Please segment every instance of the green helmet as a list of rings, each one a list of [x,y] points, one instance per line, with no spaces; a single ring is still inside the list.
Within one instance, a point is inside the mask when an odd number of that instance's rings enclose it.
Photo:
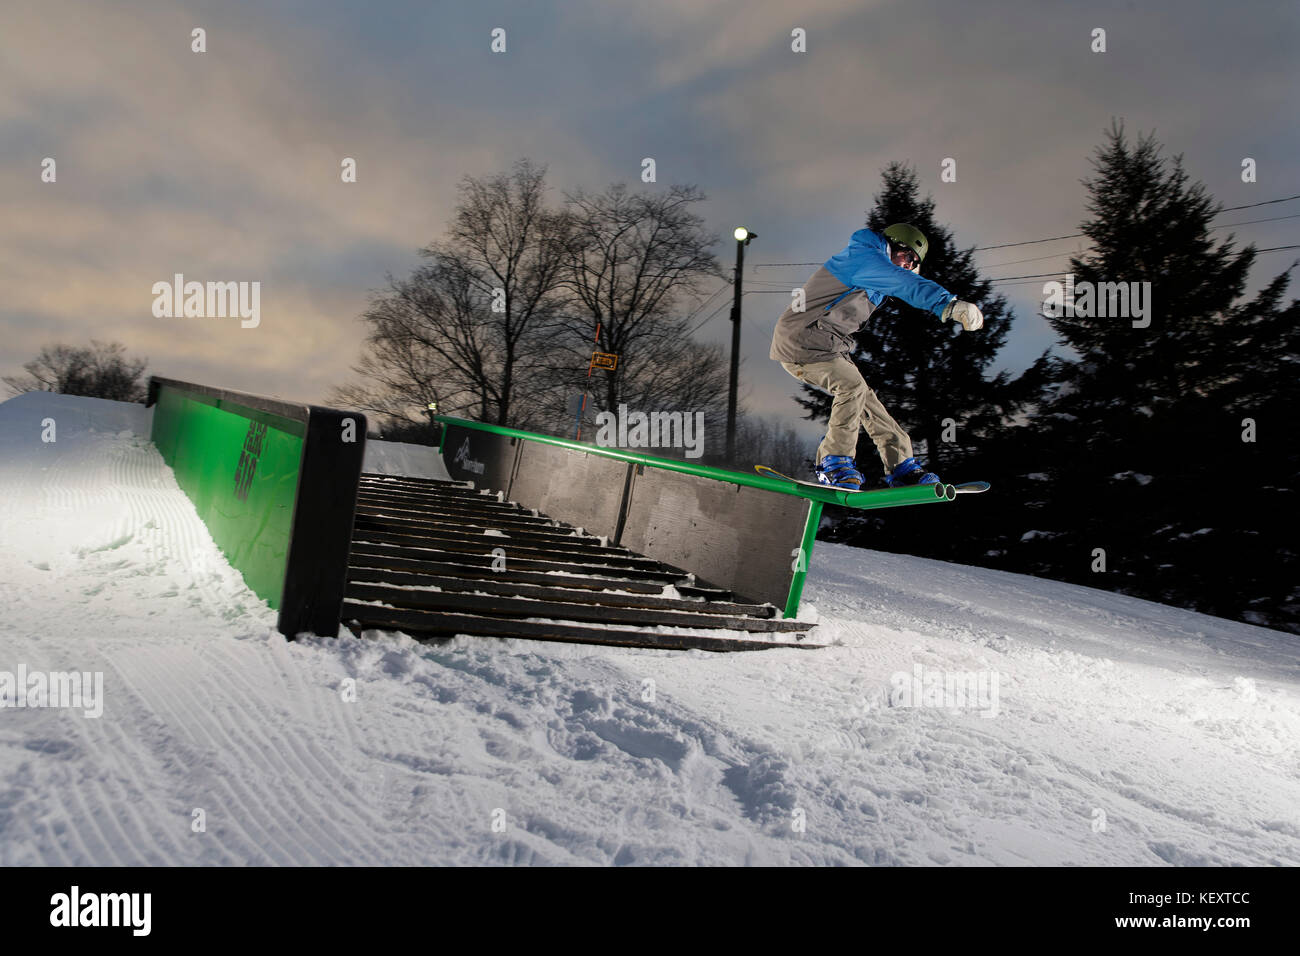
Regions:
[[[917,255],[919,261],[923,262],[928,250],[929,243],[923,233],[913,225],[906,223],[897,223],[887,227],[883,232],[884,237],[893,242],[910,249]]]

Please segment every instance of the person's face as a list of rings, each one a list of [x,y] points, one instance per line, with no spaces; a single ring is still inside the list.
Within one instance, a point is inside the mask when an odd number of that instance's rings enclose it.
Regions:
[[[894,264],[915,273],[919,273],[919,269],[920,263],[918,258],[912,250],[903,246],[891,244],[892,252],[891,260]]]

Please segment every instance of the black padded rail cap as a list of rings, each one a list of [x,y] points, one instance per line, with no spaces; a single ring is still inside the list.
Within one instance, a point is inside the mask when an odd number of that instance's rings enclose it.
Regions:
[[[307,422],[314,406],[286,401],[234,390],[221,388],[157,376],[150,376],[145,407],[156,405],[159,387],[166,386],[224,400],[256,410],[303,422]],[[364,416],[356,415],[360,420],[364,422]]]

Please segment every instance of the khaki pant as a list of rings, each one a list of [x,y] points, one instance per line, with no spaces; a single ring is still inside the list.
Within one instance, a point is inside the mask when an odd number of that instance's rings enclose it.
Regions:
[[[829,455],[855,456],[860,426],[865,429],[877,448],[887,474],[913,453],[910,437],[887,412],[872,389],[868,386],[853,362],[846,357],[838,356],[830,361],[806,364],[781,363],[784,369],[798,380],[831,394],[834,398],[825,437],[817,451],[817,462]]]

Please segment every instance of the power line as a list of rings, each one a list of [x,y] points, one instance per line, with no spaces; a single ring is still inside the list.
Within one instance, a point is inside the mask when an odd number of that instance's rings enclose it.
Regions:
[[[1041,284],[1038,279],[1030,279],[1026,280],[1006,282],[1005,285],[1012,285],[1016,286],[1025,285],[1033,285],[1040,286]],[[1001,282],[1001,280],[989,280],[992,282]]]
[[[1018,276],[1001,277],[989,279],[990,282],[1004,282],[1012,280],[1031,279],[1060,276],[1066,274],[1062,272],[1055,273],[1033,274]],[[1059,253],[1052,255],[989,265],[984,268],[994,268],[1003,265],[1047,259],[1065,255],[1073,255],[1073,253]],[[1254,250],[1258,253],[1286,250],[1300,248],[1300,245],[1288,245]],[[1246,223],[1237,223],[1215,228],[1225,228],[1235,225],[1241,225]],[[1293,218],[1298,217],[1276,217],[1280,219]],[[792,263],[787,265],[801,265]],[[1259,220],[1263,221],[1273,221],[1271,220]]]
[[[1064,256],[1074,255],[1074,252],[1062,252],[1036,257],[1032,257],[1019,260],[1014,260],[986,265],[982,268],[996,268],[1012,264],[1019,264]]]
[[[1224,212],[1256,207],[1264,205],[1279,203],[1289,201],[1296,199],[1300,199],[1300,194],[1292,196],[1255,203],[1231,207],[1220,210],[1220,213]]]
[[[1075,233],[1061,236],[975,247],[970,251],[986,251],[1086,237],[1086,233]],[[1009,283],[1024,284],[1033,280],[1064,276],[1063,272],[1003,277],[988,279],[992,283]],[[1228,212],[1291,201],[1300,198],[1300,194],[1220,209],[1215,216]],[[1218,225],[1208,228],[1215,230],[1246,225],[1300,218],[1300,214],[1287,215]],[[820,266],[825,262],[785,262],[781,263],[755,263],[751,269]],[[1063,252],[1044,256],[987,265],[983,268],[996,268],[1001,266],[1054,258],[1076,253]],[[1300,249],[1300,243],[1254,250],[1259,253]],[[787,294],[785,289],[769,289],[765,290],[749,290],[743,294]],[[693,333],[720,311],[720,306],[691,331]],[[761,284],[774,285],[778,283],[755,281]],[[728,287],[723,285],[714,295]],[[702,311],[707,301],[695,313]]]
[[[724,300],[716,309],[702,320],[686,334],[691,336],[715,316],[724,308],[728,307],[730,303]]]
[[[1053,272],[1055,273],[1034,274],[1019,276],[1014,276],[997,278],[986,280],[992,282],[998,282],[1016,279],[1030,279],[1061,276],[1067,274],[1062,272]]]
[[[747,289],[742,292],[742,296],[747,296],[753,294],[779,294],[789,296],[792,290],[783,289],[764,289],[760,290],[752,289]],[[686,334],[691,335],[724,309],[729,307],[731,303],[724,301],[708,316]]]
[[[980,251],[1026,245],[1043,243],[1084,236],[1084,232],[1062,236],[1018,242],[1007,243],[980,247],[976,247],[971,251]]]
[[[1067,239],[1084,237],[1086,233],[1076,233],[1061,236],[978,247],[974,247],[972,251],[983,251],[1056,241]],[[1224,208],[1214,215],[1219,215],[1225,212],[1257,207],[1300,199],[1300,194],[1270,200]],[[808,266],[821,265],[821,262],[791,262],[787,263],[756,263],[753,268]],[[1293,218],[1297,216],[1285,216],[1223,225],[1210,228],[1229,228],[1233,226]]]
[[[1300,214],[1244,221],[1209,227],[1210,231],[1219,229],[1232,228],[1243,225],[1254,224],[1300,218]],[[985,264],[982,268],[996,268],[1007,265],[1038,261],[1064,256],[1075,255],[1075,252],[1062,252],[1043,256],[1027,258],[998,263]],[[757,263],[754,268],[764,267],[820,265],[823,263]],[[1027,243],[1013,243],[980,248],[986,249],[1001,248],[1054,240],[1034,240]],[[1273,251],[1280,249],[1293,248],[1288,246],[1256,250],[1256,252]],[[1060,238],[1073,238],[1071,237],[1056,237]]]
[[[693,313],[686,317],[687,322],[692,320],[701,313],[715,297],[723,291],[731,288],[731,283],[724,283],[702,302]]]
[[[1209,227],[1209,231],[1231,228],[1239,226],[1300,218],[1300,214],[1293,214],[1288,216],[1272,217],[1230,223]],[[983,268],[995,268],[1012,264],[1019,264],[1027,262],[1037,261],[1075,254],[1071,252],[1063,252],[1041,256],[990,264],[986,264]]]
[[[1056,277],[1066,275],[1063,271],[1054,273],[1038,274],[995,278],[986,280],[992,282],[1004,282],[1012,280],[1035,279],[1049,277]],[[1253,250],[1257,253],[1260,253],[1296,249],[1300,249],[1300,244],[1296,244]]]
[[[975,247],[974,251],[984,251],[992,249],[1013,247],[1022,245],[1035,244],[1085,236],[1084,232],[1069,235],[1012,243],[1008,243],[979,247]],[[1249,204],[1223,208],[1213,215],[1217,216],[1225,212],[1238,210],[1300,199],[1300,194]],[[1264,219],[1256,222],[1271,221],[1275,220]],[[1238,225],[1246,223],[1239,223],[1226,226]],[[1293,217],[1278,217],[1279,219]],[[1211,227],[1215,228],[1226,228],[1224,227]]]
[[[1005,248],[1023,245],[1035,244],[1085,236],[1085,233],[1077,233],[1063,236],[1019,242],[977,247],[972,251],[984,251],[992,249]],[[1223,208],[1213,215],[1217,216],[1225,212],[1238,210],[1300,199],[1300,194],[1249,204]],[[1271,220],[1257,220],[1261,221],[1273,221]],[[1292,218],[1290,217],[1277,217],[1281,218]],[[1226,228],[1224,227],[1211,227],[1215,228]]]
[[[1294,214],[1286,216],[1265,218],[1232,223],[1211,227],[1213,229],[1217,229],[1230,228],[1235,226],[1284,220],[1296,218],[1300,218],[1300,214]]]

